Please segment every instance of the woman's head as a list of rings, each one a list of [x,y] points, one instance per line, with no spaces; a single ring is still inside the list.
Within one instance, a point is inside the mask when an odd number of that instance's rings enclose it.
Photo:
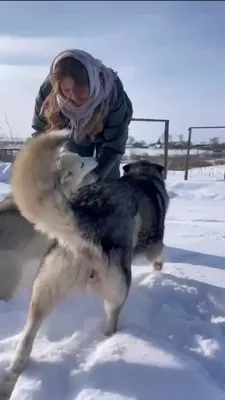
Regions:
[[[108,106],[108,99],[113,91],[116,74],[110,69],[104,66],[101,62],[82,50],[69,50],[61,53],[54,59],[50,68],[49,78],[52,84],[52,91],[45,101],[42,108],[50,130],[61,128],[60,112],[64,114],[70,121],[76,132],[91,135],[100,132],[102,128],[102,121],[107,112]]]
[[[60,59],[52,69],[50,73],[50,77],[53,88],[56,94],[60,95],[60,96],[65,102],[69,101],[78,107],[84,104],[87,100],[89,96],[90,89],[89,88],[89,80],[88,73],[86,69],[82,63],[78,60],[72,57],[66,57],[61,59]]]

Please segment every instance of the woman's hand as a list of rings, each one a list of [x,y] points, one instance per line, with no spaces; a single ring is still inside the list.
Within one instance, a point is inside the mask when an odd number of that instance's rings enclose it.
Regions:
[[[98,175],[93,171],[90,171],[83,179],[80,185],[78,186],[81,187],[97,182],[100,179]]]

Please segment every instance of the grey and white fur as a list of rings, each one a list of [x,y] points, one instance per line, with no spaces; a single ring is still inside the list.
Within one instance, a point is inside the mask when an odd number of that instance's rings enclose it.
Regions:
[[[13,194],[10,193],[0,201],[0,300],[7,300],[16,295],[21,289],[30,287],[42,261],[52,241],[45,235],[35,229],[33,224],[22,215],[14,201]],[[65,176],[65,171],[68,176],[64,183],[64,188],[70,188],[63,192],[67,195],[76,188],[73,185],[73,179],[75,179],[76,184],[84,178],[88,173],[94,169],[97,163],[93,158],[81,158],[74,154],[66,151],[62,148],[63,151],[58,155],[61,161],[60,172],[62,177]],[[83,165],[81,169],[79,165]]]
[[[88,284],[103,300],[107,318],[106,335],[111,335],[117,331],[118,320],[120,312],[128,295],[131,282],[131,269],[132,259],[135,254],[146,254],[156,270],[163,268],[163,242],[165,218],[169,201],[162,174],[164,167],[145,161],[141,161],[124,166],[124,176],[114,182],[107,183],[99,181],[78,189],[80,181],[71,188],[65,184],[71,175],[61,170],[58,151],[66,137],[65,132],[53,132],[38,137],[25,145],[18,155],[13,168],[12,180],[13,196],[22,216],[34,225],[36,229],[53,241],[44,258],[39,272],[34,282],[29,311],[22,337],[9,371],[14,374],[19,375],[29,358],[37,332],[43,321],[62,299],[70,294],[85,290]],[[77,179],[73,174],[73,183]]]

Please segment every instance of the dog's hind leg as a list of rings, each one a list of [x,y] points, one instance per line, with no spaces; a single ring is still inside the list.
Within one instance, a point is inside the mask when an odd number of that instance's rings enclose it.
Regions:
[[[36,335],[43,321],[56,306],[58,302],[65,298],[76,284],[77,274],[74,274],[74,259],[72,254],[61,248],[57,247],[52,249],[50,253],[46,257],[34,282],[30,305],[27,320],[22,334],[22,338],[17,349],[15,358],[10,366],[9,371],[19,376],[19,375],[25,367],[30,355]]]
[[[160,241],[150,246],[149,246],[148,250],[147,248],[146,256],[149,262],[152,263],[153,263],[153,269],[156,271],[160,271],[163,269],[164,261],[164,245],[162,241]]]
[[[118,325],[118,321],[120,313],[127,297],[129,292],[131,281],[131,261],[117,265],[113,263],[109,266],[105,265],[103,269],[107,271],[107,275],[104,274],[98,275],[98,280],[97,284],[90,282],[90,285],[97,295],[102,297],[104,301],[104,307],[106,314],[107,318],[105,335],[110,336],[116,333]]]
[[[153,263],[153,269],[156,271],[161,271],[163,269],[164,263],[164,257],[163,255],[159,255],[161,256],[156,260]]]
[[[117,296],[118,296],[116,300],[114,299],[108,294],[104,300],[104,307],[106,314],[107,317],[106,326],[105,336],[110,336],[117,332],[118,326],[118,321],[120,313],[127,296],[127,291],[126,293],[127,287],[124,292],[124,288],[123,288],[121,293],[118,293]]]

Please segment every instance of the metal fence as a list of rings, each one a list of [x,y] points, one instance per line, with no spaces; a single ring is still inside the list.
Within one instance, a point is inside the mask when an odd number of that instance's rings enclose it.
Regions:
[[[167,178],[168,166],[168,154],[169,134],[169,120],[165,119],[158,119],[138,118],[132,118],[132,121],[139,122],[145,122],[164,123],[164,153],[163,157],[164,167],[164,176],[165,180]],[[21,146],[20,146],[12,148],[8,147],[4,147],[0,148],[0,161],[5,162],[14,162],[17,152],[20,150]]]
[[[165,180],[167,178],[168,166],[168,154],[169,136],[169,120],[167,119],[157,119],[139,118],[132,118],[132,121],[141,122],[155,122],[164,123],[164,176]]]
[[[17,153],[20,149],[20,147],[16,147],[18,148],[0,148],[0,161],[3,162],[13,162],[15,159]]]
[[[189,167],[190,157],[191,146],[192,140],[191,142],[192,136],[193,129],[194,130],[212,129],[225,129],[225,126],[195,126],[188,128],[188,141],[187,150],[185,167],[184,180],[188,180]]]

